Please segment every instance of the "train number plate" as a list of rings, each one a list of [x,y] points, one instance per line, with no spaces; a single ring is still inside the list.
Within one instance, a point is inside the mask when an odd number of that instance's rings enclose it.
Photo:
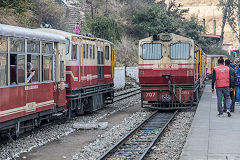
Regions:
[[[154,92],[147,92],[146,95],[146,97],[155,97],[156,93]]]
[[[157,97],[157,92],[145,92],[144,95],[144,99],[147,101],[157,101],[158,97],[157,99],[158,95]]]

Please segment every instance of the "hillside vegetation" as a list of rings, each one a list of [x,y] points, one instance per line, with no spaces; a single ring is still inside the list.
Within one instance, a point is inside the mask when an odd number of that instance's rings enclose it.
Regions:
[[[210,47],[213,42],[204,40],[200,35],[204,30],[201,20],[198,16],[200,11],[195,14],[193,13],[196,12],[187,6],[195,7],[199,4],[216,2],[218,0],[211,1],[205,0],[194,0],[190,2],[186,0],[177,1],[170,1],[159,0],[157,4],[155,0],[72,0],[68,0],[66,5],[59,4],[52,0],[2,0],[0,3],[0,23],[15,25],[26,27],[38,27],[43,23],[51,24],[53,28],[62,29],[66,29],[65,22],[71,15],[68,12],[68,5],[75,7],[78,12],[83,12],[85,16],[80,16],[79,20],[81,23],[81,31],[84,33],[91,33],[95,36],[109,40],[115,43],[117,65],[134,66],[138,64],[137,44],[139,39],[161,32],[169,32],[178,34],[189,37],[195,40],[204,47],[205,52],[211,53],[213,49]],[[180,6],[180,2],[185,6]]]

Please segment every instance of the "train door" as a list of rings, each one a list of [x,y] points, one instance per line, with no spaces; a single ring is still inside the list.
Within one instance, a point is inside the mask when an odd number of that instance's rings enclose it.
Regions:
[[[65,86],[65,53],[64,55],[65,47],[64,49],[65,44],[58,43],[54,43],[54,51],[55,55],[54,62],[55,80],[54,93],[55,102],[59,107],[61,106],[65,106],[66,101],[65,100],[66,95]]]
[[[111,47],[111,60],[112,74],[112,78],[114,78],[114,73],[115,59],[115,52],[113,44]]]

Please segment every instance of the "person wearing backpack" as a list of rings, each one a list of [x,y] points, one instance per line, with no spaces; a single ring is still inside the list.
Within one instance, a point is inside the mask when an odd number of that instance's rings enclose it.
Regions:
[[[240,88],[240,63],[239,65],[235,71],[236,73],[236,78],[237,76],[236,80],[235,87],[236,103],[239,104],[239,100]]]

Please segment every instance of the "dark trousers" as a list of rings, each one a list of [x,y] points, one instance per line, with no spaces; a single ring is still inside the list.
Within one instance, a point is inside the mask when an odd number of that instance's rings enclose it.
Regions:
[[[235,106],[235,97],[234,90],[232,91],[230,91],[230,100],[231,98],[230,111],[233,112],[234,112]],[[224,98],[224,107],[223,111],[226,112],[227,108],[226,110],[226,103]]]

